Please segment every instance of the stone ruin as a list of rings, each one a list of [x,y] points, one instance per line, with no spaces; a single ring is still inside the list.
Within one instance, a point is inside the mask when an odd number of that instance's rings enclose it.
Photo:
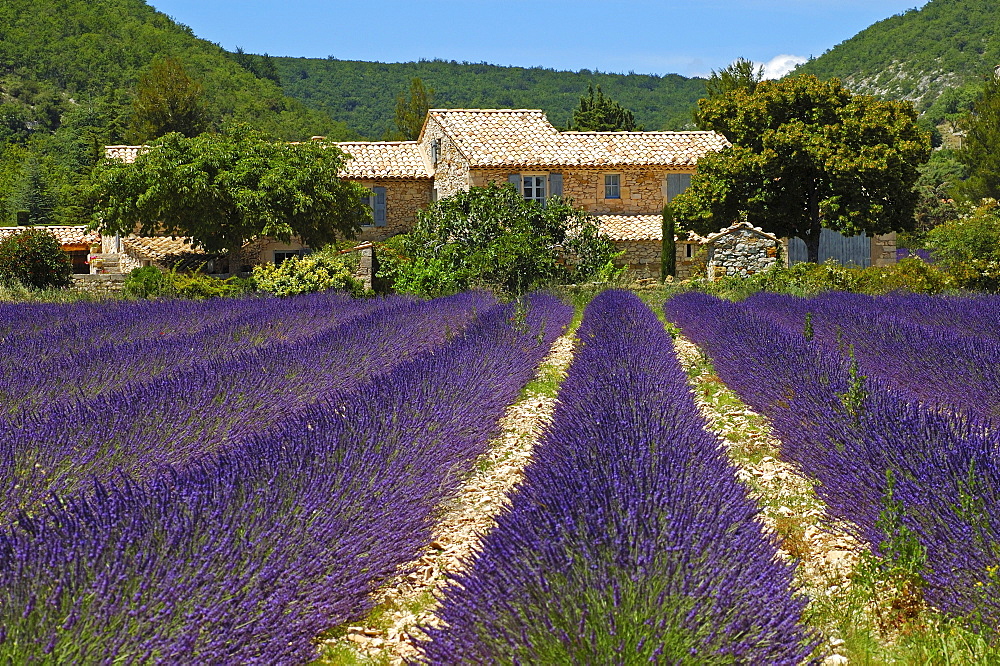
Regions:
[[[778,264],[781,241],[775,236],[745,221],[741,221],[706,237],[704,242],[708,250],[707,262],[708,278],[713,279],[728,276],[748,277],[769,270]]]

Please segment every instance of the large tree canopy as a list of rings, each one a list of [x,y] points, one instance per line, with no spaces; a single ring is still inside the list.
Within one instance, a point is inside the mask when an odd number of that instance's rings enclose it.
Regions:
[[[850,235],[865,232],[875,234],[911,228],[917,196],[912,188],[918,177],[918,166],[927,161],[930,153],[929,139],[917,126],[915,112],[910,102],[881,101],[873,97],[852,94],[836,79],[824,83],[812,75],[759,83],[752,94],[741,88],[719,97],[699,101],[699,112],[706,128],[723,133],[733,146],[701,158],[690,188],[670,202],[674,214],[687,228],[706,234],[745,216],[750,222],[780,236],[799,237],[805,241],[811,262],[818,260],[820,231],[823,226]]]
[[[173,132],[156,141],[130,165],[117,160],[104,160],[95,170],[91,192],[95,205],[95,224],[103,233],[189,236],[209,252],[226,251],[236,257],[246,241],[258,236],[270,236],[288,242],[294,235],[311,247],[321,247],[341,237],[354,237],[369,213],[360,200],[368,191],[339,177],[347,156],[337,148],[316,142],[297,144],[274,142],[246,126],[236,125],[219,134],[204,134],[190,139]]]

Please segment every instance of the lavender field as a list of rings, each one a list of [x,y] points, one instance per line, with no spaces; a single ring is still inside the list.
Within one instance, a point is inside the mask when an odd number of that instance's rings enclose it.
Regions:
[[[7,361],[0,370],[0,658],[6,663],[309,663],[321,656],[321,637],[383,611],[377,592],[389,581],[408,574],[433,543],[444,508],[461,501],[464,483],[488,458],[506,411],[520,401],[557,339],[571,331],[573,309],[548,294],[505,305],[486,293],[472,292],[429,301],[397,297],[357,301],[331,293],[280,299],[0,306],[0,333]],[[736,392],[742,408],[762,416],[779,447],[775,455],[811,482],[829,520],[845,527],[877,565],[895,573],[905,563],[918,602],[990,642],[1000,620],[1000,482],[996,430],[1000,403],[1000,299],[832,294],[808,300],[762,293],[737,304],[697,293],[676,295],[664,305],[668,327],[632,293],[607,290],[586,306],[566,378],[556,381],[554,415],[533,442],[517,481],[457,569],[447,572],[426,619],[399,638],[416,649],[405,661],[430,664],[834,663],[829,633],[802,584],[803,561],[767,516],[765,502],[728,440],[713,431],[668,331],[672,324],[710,360],[717,380]]]

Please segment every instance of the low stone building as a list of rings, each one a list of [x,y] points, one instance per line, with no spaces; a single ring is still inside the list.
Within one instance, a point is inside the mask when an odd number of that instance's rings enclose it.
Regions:
[[[706,237],[703,242],[707,249],[707,270],[709,279],[731,276],[748,277],[768,270],[778,265],[781,242],[779,238],[756,227],[745,221],[741,221]]]

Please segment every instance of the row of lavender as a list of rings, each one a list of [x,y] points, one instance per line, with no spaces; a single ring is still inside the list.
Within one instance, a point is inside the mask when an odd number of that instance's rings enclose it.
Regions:
[[[341,303],[326,308],[328,324],[313,323],[314,334],[287,342],[279,339],[217,357],[212,356],[151,378],[145,375],[111,392],[67,404],[55,402],[42,413],[26,412],[0,422],[0,521],[6,522],[18,511],[33,511],[50,493],[69,494],[80,492],[97,480],[108,480],[120,472],[139,478],[160,466],[182,464],[193,456],[224,450],[293,417],[310,404],[333,398],[413,357],[439,346],[474,321],[477,315],[499,307],[492,298],[481,294],[463,294],[427,303],[393,299],[372,304]],[[168,341],[145,348],[147,359],[122,359],[125,365],[176,361],[184,344],[196,360],[203,350],[218,343],[216,337],[207,333],[184,342]],[[320,314],[324,305],[306,301],[290,305],[302,306],[302,317],[288,317],[304,323],[324,321]]]
[[[817,490],[833,514],[853,527],[875,552],[890,556],[920,556],[925,597],[934,607],[994,628],[1000,620],[1000,578],[994,574],[1000,555],[1000,471],[994,414],[987,414],[963,394],[973,395],[982,388],[975,382],[989,378],[996,368],[979,367],[996,349],[991,326],[976,327],[968,313],[978,306],[975,300],[926,326],[915,316],[895,316],[882,300],[866,311],[863,300],[839,297],[795,302],[772,294],[737,304],[694,293],[676,297],[665,304],[668,318],[713,358],[717,374],[756,410],[768,416],[782,444],[782,454],[820,482]],[[953,301],[924,303],[924,311],[941,313],[955,306]],[[954,364],[956,373],[948,375],[948,364]]]
[[[32,514],[21,513],[0,540],[0,657],[18,664],[34,661],[78,662],[301,663],[314,655],[316,634],[365,612],[374,586],[414,558],[429,539],[435,508],[452,493],[485,445],[498,420],[569,319],[569,309],[549,298],[535,298],[525,315],[480,296],[466,295],[427,304],[399,303],[353,319],[311,339],[312,347],[293,342],[277,359],[296,366],[263,373],[275,354],[247,354],[245,366],[222,363],[207,370],[191,370],[23,423],[40,427],[29,447],[12,441],[13,430],[4,435],[9,460],[58,436],[60,426],[73,430],[79,448],[88,449],[86,419],[122,412],[118,425],[142,424],[81,454],[65,439],[49,457],[60,470],[62,498],[45,501],[30,491]],[[282,394],[281,385],[302,375],[309,380]],[[200,398],[174,406],[187,390]],[[81,481],[77,463],[97,479]],[[277,381],[251,381],[254,370]],[[293,395],[315,385],[304,399]],[[29,479],[44,486],[46,474]]]
[[[755,518],[757,509],[737,480],[717,438],[707,433],[665,330],[654,314],[631,293],[608,291],[590,303],[579,331],[580,347],[563,384],[553,421],[507,510],[484,540],[469,569],[449,586],[438,615],[444,626],[426,629],[430,641],[421,644],[425,662],[437,664],[480,663],[801,663],[815,646],[799,622],[805,601],[791,592],[792,567],[778,560],[775,544]]]
[[[936,405],[986,419],[1000,415],[1000,298],[989,296],[936,298],[922,295],[898,295],[877,297],[835,292],[809,300],[776,294],[760,293],[746,300],[745,306],[791,332],[800,332],[814,339],[827,352],[833,354],[854,354],[862,374],[886,383],[897,393],[929,407]]]
[[[399,299],[356,301],[332,291],[289,299],[265,298],[234,299],[227,303],[190,301],[154,301],[106,306],[108,311],[101,316],[99,310],[78,312],[80,306],[64,307],[60,321],[50,322],[52,311],[26,312],[16,332],[11,330],[3,342],[7,363],[0,368],[0,399],[8,415],[74,403],[113,391],[127,383],[134,384],[212,360],[220,360],[254,349],[266,352],[268,348],[306,340],[370,312],[404,306],[410,301]]]

